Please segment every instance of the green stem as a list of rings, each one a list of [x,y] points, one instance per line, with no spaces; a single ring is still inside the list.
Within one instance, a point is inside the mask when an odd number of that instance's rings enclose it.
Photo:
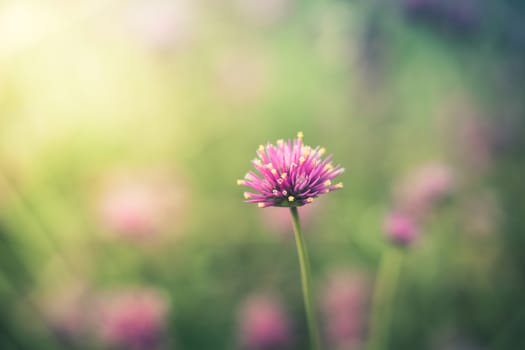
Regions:
[[[380,350],[388,348],[390,326],[393,314],[395,297],[404,252],[399,247],[395,246],[387,249],[383,255],[374,287],[374,292],[372,298],[372,304],[368,350]]]
[[[311,290],[310,273],[310,267],[306,248],[301,229],[298,211],[296,207],[292,207],[290,208],[292,216],[293,227],[300,265],[302,289],[303,293],[304,303],[306,311],[307,321],[311,344],[311,349],[316,350],[320,349],[319,335],[317,326],[318,324],[314,310]]]
[[[77,276],[78,272],[71,260],[63,251],[62,247],[58,239],[54,233],[54,229],[48,225],[46,221],[41,218],[34,205],[22,191],[18,187],[8,173],[0,169],[0,186],[2,182],[9,195],[13,196],[14,207],[18,216],[25,225],[31,225],[33,226],[21,230],[38,230],[38,235],[45,238],[50,249],[54,251],[57,255],[64,263],[64,265],[73,276]]]

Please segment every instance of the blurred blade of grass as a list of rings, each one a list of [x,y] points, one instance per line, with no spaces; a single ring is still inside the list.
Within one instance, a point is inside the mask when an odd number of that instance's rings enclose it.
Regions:
[[[380,350],[389,348],[389,337],[391,330],[391,324],[395,306],[396,292],[398,281],[402,266],[404,252],[401,247],[393,246],[388,246],[383,253],[377,275],[372,298],[372,307],[370,319],[370,331],[367,350]]]
[[[34,316],[27,322],[38,327],[43,337],[44,343],[38,340],[38,347],[41,349],[64,349],[60,342],[46,321],[46,319],[40,309],[26,296],[24,292],[19,290],[13,282],[4,273],[0,271],[0,301],[3,303],[0,306],[1,312],[0,322],[4,323],[4,317],[10,314],[11,309],[18,306],[26,310],[28,314]],[[24,344],[19,349],[29,349],[34,348],[33,339],[29,339],[25,334],[10,334],[10,337],[19,345]],[[8,329],[13,328],[8,323]],[[12,318],[8,317],[12,322]]]
[[[76,275],[75,269],[69,258],[64,253],[52,230],[40,217],[33,207],[31,202],[26,197],[18,188],[14,182],[5,171],[0,171],[0,180],[7,193],[10,194],[12,203],[16,214],[20,220],[14,221],[12,217],[7,224],[11,224],[15,228],[14,232],[33,232],[32,238],[38,237],[45,238],[46,243],[51,249],[55,253],[61,258],[69,272],[74,276]]]

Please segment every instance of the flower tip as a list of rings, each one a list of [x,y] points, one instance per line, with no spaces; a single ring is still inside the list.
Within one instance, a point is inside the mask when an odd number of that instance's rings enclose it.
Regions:
[[[289,202],[293,202],[295,199],[295,197],[293,196],[289,196],[288,199]]]
[[[304,136],[303,132],[301,131],[300,130],[297,134],[297,138],[300,139],[302,139]]]
[[[310,197],[306,199],[307,204],[308,203],[312,203],[314,200],[314,198]]]
[[[257,204],[259,208],[264,208],[266,206],[265,203],[259,203]]]
[[[336,190],[337,189],[342,189],[344,187],[342,182],[341,182],[335,185]]]
[[[245,180],[242,180],[240,179],[236,181],[237,185],[245,185],[246,184]]]

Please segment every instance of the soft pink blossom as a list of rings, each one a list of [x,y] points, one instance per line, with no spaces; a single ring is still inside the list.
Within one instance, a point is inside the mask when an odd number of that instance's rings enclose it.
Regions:
[[[343,271],[336,271],[331,275],[323,289],[321,303],[326,335],[328,341],[332,349],[349,349],[358,348],[362,342],[365,334],[366,329],[368,306],[368,301],[370,293],[370,286],[366,278],[361,274],[351,271]]]
[[[290,322],[288,317],[280,302],[274,296],[256,294],[247,298],[241,306],[239,314],[239,323],[240,341],[243,347],[256,350],[271,349],[280,349],[285,347],[291,343],[291,333]]]
[[[124,349],[145,350],[150,350],[159,349],[163,346],[168,313],[168,302],[166,296],[162,293],[153,289],[139,289],[114,293],[110,295],[104,296],[99,305],[99,319],[96,325],[101,340],[106,344]]]
[[[402,212],[397,211],[393,211],[388,213],[385,219],[384,228],[385,231],[390,240],[396,243],[403,245],[407,245],[413,242],[414,238],[415,240],[419,234],[419,229],[417,224],[414,218],[409,215]]]
[[[454,170],[447,165],[437,162],[433,162],[421,166],[410,173],[397,185],[395,196],[395,207],[415,218],[420,219],[424,218],[437,203],[453,192],[456,186],[457,181]]]
[[[184,206],[188,204],[185,200],[185,191],[169,174],[150,172],[130,171],[110,175],[106,181],[98,200],[98,210],[102,222],[110,232],[132,240],[144,240],[158,237],[165,232],[182,226],[184,217],[183,212]]]

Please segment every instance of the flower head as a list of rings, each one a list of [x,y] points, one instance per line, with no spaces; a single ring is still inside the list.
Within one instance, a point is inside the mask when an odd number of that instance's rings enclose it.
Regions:
[[[321,310],[324,317],[324,322],[327,339],[331,343],[331,348],[338,349],[350,349],[359,348],[363,340],[366,333],[366,329],[370,289],[370,284],[366,276],[359,272],[344,270],[332,272],[321,294]]]
[[[123,291],[105,299],[101,302],[100,316],[100,320],[97,325],[99,334],[104,342],[117,347],[136,350],[155,349],[160,348],[163,341],[164,331],[166,326],[169,306],[168,301],[163,293],[154,289],[136,289],[138,290]]]
[[[403,245],[408,245],[414,241],[419,234],[418,225],[416,221],[411,216],[401,212],[397,211],[393,211],[387,215],[384,224],[384,228],[388,237],[394,242]]]
[[[395,197],[396,207],[415,218],[419,220],[423,219],[430,213],[434,206],[449,196],[455,189],[457,185],[457,178],[454,170],[445,164],[437,162],[433,162],[421,166],[410,173],[400,182],[395,190]]]
[[[184,207],[188,202],[186,194],[186,189],[173,179],[177,175],[161,170],[150,169],[140,170],[129,170],[125,169],[106,175],[95,202],[100,222],[109,233],[118,237],[141,243],[152,242],[165,237],[166,233],[182,232],[181,228],[184,224],[183,215]]]
[[[245,192],[244,196],[247,203],[258,203],[259,207],[275,206],[280,207],[296,207],[311,203],[319,195],[343,188],[343,183],[332,184],[332,180],[345,171],[338,165],[334,167],[331,162],[331,154],[322,160],[325,149],[320,147],[312,148],[303,144],[302,140],[303,135],[300,131],[296,139],[286,141],[278,140],[276,146],[269,143],[265,146],[261,145],[257,151],[258,158],[251,161],[259,175],[252,171],[248,172],[243,180],[238,180],[237,183],[251,188],[259,193]]]
[[[248,297],[242,304],[239,311],[239,323],[240,341],[245,348],[257,350],[270,349],[279,349],[287,346],[291,341],[292,335],[290,321],[287,314],[278,299],[274,296],[261,294],[255,294]]]

